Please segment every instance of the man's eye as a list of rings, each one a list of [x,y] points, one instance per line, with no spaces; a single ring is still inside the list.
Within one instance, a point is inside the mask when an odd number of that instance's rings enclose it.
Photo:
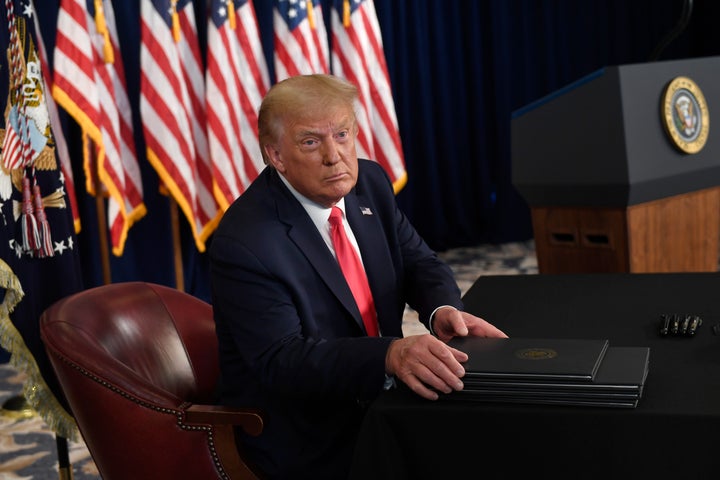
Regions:
[[[342,131],[337,134],[338,139],[339,138],[344,138],[348,137],[349,133],[348,131]]]

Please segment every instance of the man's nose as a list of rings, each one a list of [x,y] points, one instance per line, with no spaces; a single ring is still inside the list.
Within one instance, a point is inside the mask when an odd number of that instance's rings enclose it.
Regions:
[[[325,164],[331,165],[338,162],[340,159],[340,155],[338,146],[336,145],[334,141],[329,141],[324,144],[323,149],[323,160]]]

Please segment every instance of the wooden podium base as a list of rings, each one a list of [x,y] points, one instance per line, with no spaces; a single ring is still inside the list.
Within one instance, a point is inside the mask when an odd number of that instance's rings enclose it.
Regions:
[[[720,187],[707,189],[622,208],[591,208],[553,207],[531,208],[539,273],[591,273],[614,272],[648,273],[677,272],[717,272],[720,238]]]

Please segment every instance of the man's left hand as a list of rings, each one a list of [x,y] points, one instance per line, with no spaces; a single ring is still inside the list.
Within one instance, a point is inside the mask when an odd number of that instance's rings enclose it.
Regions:
[[[433,320],[433,330],[438,338],[444,342],[449,341],[452,337],[459,336],[475,336],[491,338],[507,338],[508,336],[504,332],[485,320],[469,313],[460,311],[452,307],[443,307],[436,311]]]

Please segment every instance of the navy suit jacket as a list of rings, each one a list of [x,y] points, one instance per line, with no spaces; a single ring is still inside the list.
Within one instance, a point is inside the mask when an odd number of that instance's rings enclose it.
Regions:
[[[413,307],[426,325],[431,312],[441,304],[462,308],[460,293],[450,268],[437,258],[398,208],[389,178],[377,163],[361,159],[356,187],[345,198],[346,216],[359,245],[376,306],[381,338],[366,337],[361,316],[337,263],[308,214],[271,167],[265,169],[243,195],[228,208],[214,234],[210,245],[212,298],[220,350],[221,371],[220,402],[229,405],[258,407],[266,413],[266,428],[258,438],[243,436],[244,446],[260,468],[274,478],[346,478],[364,406],[381,392],[385,381],[385,354],[392,339],[402,336],[402,318],[406,303]]]

